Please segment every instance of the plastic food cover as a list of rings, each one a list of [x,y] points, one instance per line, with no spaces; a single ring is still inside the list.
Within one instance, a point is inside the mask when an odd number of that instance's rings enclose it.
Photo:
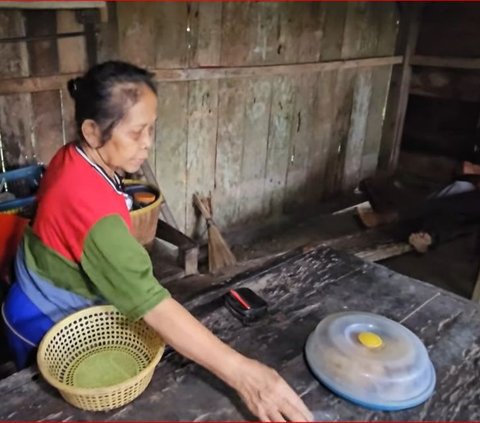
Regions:
[[[435,385],[435,371],[424,345],[415,334],[397,322],[376,314],[364,312],[343,312],[330,315],[321,321],[308,338],[305,349],[307,363],[317,378],[328,388],[335,393],[359,405],[372,409],[392,411],[413,407],[427,400],[433,392]]]

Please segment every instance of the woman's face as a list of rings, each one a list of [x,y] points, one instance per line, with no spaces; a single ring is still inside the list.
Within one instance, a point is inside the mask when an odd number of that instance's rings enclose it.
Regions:
[[[153,142],[157,112],[157,97],[146,84],[139,85],[137,102],[130,108],[122,119],[114,128],[110,139],[99,149],[102,157],[109,167],[116,170],[120,169],[129,173],[133,173],[139,170],[143,162],[147,159],[149,151]]]

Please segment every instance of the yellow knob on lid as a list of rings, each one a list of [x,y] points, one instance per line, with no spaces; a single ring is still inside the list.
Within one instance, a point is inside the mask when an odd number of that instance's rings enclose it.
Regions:
[[[362,345],[368,348],[373,349],[381,347],[383,345],[383,341],[381,337],[376,334],[372,332],[366,332],[360,332],[358,335],[358,339]]]

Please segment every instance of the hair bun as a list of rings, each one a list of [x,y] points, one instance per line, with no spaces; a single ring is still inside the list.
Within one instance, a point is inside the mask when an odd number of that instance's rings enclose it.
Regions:
[[[83,78],[82,77],[78,77],[68,81],[67,86],[69,92],[71,96],[74,100],[77,99],[78,95],[80,91],[83,80]]]

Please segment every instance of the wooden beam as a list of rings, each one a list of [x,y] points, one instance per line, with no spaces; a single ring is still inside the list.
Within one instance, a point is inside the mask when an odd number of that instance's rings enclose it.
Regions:
[[[0,8],[11,9],[71,9],[94,8],[102,8],[106,7],[106,1],[41,1],[35,2],[22,0],[24,1],[4,1],[0,2]]]
[[[188,81],[253,77],[283,75],[291,75],[301,73],[312,73],[354,68],[385,66],[389,66],[402,63],[402,56],[391,56],[389,57],[378,57],[361,59],[341,60],[316,63],[309,63],[289,65],[256,66],[242,67],[226,67],[191,69],[152,69],[158,82],[179,81]],[[65,87],[68,80],[80,75],[74,73],[39,77],[0,79],[0,95],[19,93],[57,90]]]
[[[403,52],[403,58],[402,66],[394,68],[392,78],[382,139],[379,161],[379,169],[393,172],[397,164],[403,132],[404,123],[408,100],[411,75],[411,59],[415,50],[418,36],[423,4],[405,4],[405,9],[400,21],[400,30],[397,45],[397,52]]]
[[[411,58],[411,65],[415,66],[436,67],[446,68],[463,69],[473,69],[477,70],[480,69],[480,59],[478,58],[447,57],[425,56],[421,55],[416,55]]]

